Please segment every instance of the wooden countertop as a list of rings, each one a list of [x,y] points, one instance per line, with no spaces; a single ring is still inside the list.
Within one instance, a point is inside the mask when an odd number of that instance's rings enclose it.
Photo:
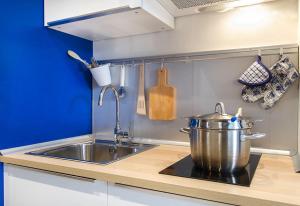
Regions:
[[[252,206],[265,205],[269,206],[286,205],[300,205],[300,175],[294,172],[291,158],[286,156],[267,155],[263,155],[261,159],[250,187],[245,187],[192,179],[158,174],[158,172],[186,156],[190,153],[189,148],[181,146],[172,146],[162,145],[157,147],[108,165],[103,166],[101,165],[91,164],[27,155],[20,153],[11,154],[0,157],[0,161],[6,163],[46,170],[80,176],[117,183],[149,189],[166,192],[198,198],[222,202],[238,205],[247,205]]]

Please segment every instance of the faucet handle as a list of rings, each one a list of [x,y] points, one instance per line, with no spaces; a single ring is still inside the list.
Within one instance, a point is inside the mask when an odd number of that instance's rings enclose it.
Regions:
[[[128,132],[124,131],[117,131],[119,132],[115,133],[115,141],[118,143],[122,143],[122,139],[128,139],[129,135]]]
[[[119,137],[120,136],[124,138],[128,138],[129,135],[128,132],[124,131],[120,131],[119,133]]]

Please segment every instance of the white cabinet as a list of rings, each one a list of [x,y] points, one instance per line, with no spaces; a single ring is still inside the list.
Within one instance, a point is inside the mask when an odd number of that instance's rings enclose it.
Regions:
[[[176,195],[160,192],[148,190],[116,184],[108,183],[108,206],[168,206],[166,205],[175,206],[230,206],[227,204],[219,203],[200,199],[192,198]]]
[[[174,17],[156,0],[44,0],[44,20],[45,26],[63,32],[84,38],[93,41],[112,38],[142,34],[174,29]]]
[[[55,173],[28,168],[4,164],[4,206],[164,206],[168,205],[185,206],[230,206],[227,204],[219,203],[200,199],[192,198],[166,193],[127,186],[99,181],[93,181],[84,178],[63,176],[59,173]]]
[[[107,183],[99,181],[92,182],[52,174],[37,170],[21,167],[9,165],[4,165],[4,186],[5,206],[85,206],[107,206]]]

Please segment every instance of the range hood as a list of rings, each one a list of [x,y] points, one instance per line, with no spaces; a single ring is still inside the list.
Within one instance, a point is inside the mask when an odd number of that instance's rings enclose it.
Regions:
[[[116,38],[136,35],[156,32],[174,29],[175,25],[173,16],[156,0],[88,0],[44,0],[45,4],[45,17],[44,19],[46,27],[66,33],[86,39],[94,41],[112,38]]]
[[[185,1],[181,0],[158,0],[163,7],[167,9],[170,13],[171,14],[176,17],[195,14],[207,11],[226,11],[235,8],[239,7],[252,5],[262,3],[273,1],[276,1],[274,0],[189,0]]]

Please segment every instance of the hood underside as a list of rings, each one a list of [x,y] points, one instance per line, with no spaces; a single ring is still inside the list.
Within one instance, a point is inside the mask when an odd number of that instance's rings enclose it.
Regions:
[[[158,0],[161,4],[163,6],[175,17],[180,16],[190,15],[202,12],[209,11],[220,11],[233,8],[252,5],[262,3],[273,1],[276,1],[274,0]]]

